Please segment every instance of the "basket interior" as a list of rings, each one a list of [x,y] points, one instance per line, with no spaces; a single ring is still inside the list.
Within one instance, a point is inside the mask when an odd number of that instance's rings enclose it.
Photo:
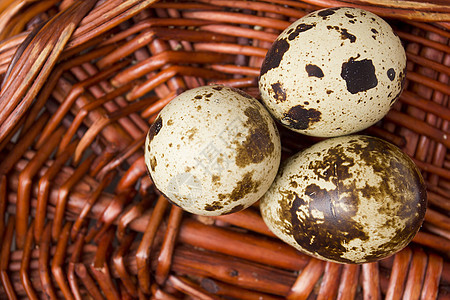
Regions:
[[[0,298],[38,298],[51,297],[73,299],[97,298],[208,299],[290,299],[419,298],[450,299],[450,118],[449,95],[450,55],[449,6],[439,2],[418,4],[415,8],[372,5],[362,1],[248,1],[210,0],[188,1],[110,1],[5,1],[0,21],[0,77],[3,81],[0,97],[0,203],[1,276]],[[382,15],[393,27],[407,51],[407,75],[404,91],[385,119],[361,133],[382,138],[400,147],[420,168],[427,185],[428,207],[423,226],[410,245],[394,256],[371,264],[343,265],[321,261],[300,253],[280,241],[269,231],[260,217],[257,204],[243,211],[218,217],[200,217],[189,214],[170,204],[156,191],[147,173],[143,157],[145,137],[158,112],[175,96],[191,88],[214,83],[239,88],[259,99],[257,84],[261,63],[273,41],[292,22],[310,12],[328,6],[358,6]],[[284,159],[321,140],[294,133],[279,125]]]

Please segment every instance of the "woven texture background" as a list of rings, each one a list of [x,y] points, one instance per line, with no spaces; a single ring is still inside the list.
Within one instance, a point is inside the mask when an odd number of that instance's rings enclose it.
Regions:
[[[0,174],[0,299],[56,299],[135,299],[382,299],[450,299],[450,87],[450,4],[444,0],[423,2],[405,1],[275,0],[117,1],[2,0],[0,4]],[[376,263],[353,265],[326,263],[300,253],[274,237],[263,223],[256,205],[241,212],[219,217],[196,217],[170,205],[154,188],[146,170],[143,157],[144,138],[157,113],[174,97],[185,90],[210,83],[217,83],[240,88],[258,98],[257,79],[263,58],[278,34],[291,23],[311,11],[330,6],[355,6],[369,10],[383,17],[392,25],[404,44],[408,59],[405,91],[389,113],[381,122],[363,132],[392,142],[412,157],[421,170],[428,187],[428,208],[423,227],[408,247],[394,256]],[[284,159],[318,141],[280,128]]]

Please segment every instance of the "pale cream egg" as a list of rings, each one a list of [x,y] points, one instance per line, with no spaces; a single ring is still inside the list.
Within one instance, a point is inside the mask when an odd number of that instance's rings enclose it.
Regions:
[[[320,259],[343,263],[362,263],[376,261],[398,252],[409,243],[421,227],[427,206],[426,187],[420,172],[411,159],[397,147],[381,139],[362,135],[350,135],[324,140],[293,156],[282,164],[279,173],[271,187],[261,200],[260,207],[263,218],[271,231],[284,241],[299,250]]]
[[[373,13],[357,8],[340,7],[320,10],[303,17],[284,30],[276,40],[267,54],[261,68],[259,86],[264,104],[276,119],[285,126],[293,130],[307,135],[325,137],[339,136],[357,132],[369,127],[383,118],[401,94],[404,84],[406,68],[406,55],[400,40],[388,23]]]
[[[242,210],[256,202],[267,190],[275,177],[279,166],[281,154],[280,138],[275,123],[263,105],[251,96],[237,89],[218,85],[201,87],[189,90],[174,98],[160,113],[150,129],[146,140],[145,159],[149,173],[157,189],[173,203],[189,212],[200,215],[222,215]]]

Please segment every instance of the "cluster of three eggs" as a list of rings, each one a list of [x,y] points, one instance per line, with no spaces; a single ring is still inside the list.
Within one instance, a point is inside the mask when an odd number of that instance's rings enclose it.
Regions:
[[[298,20],[281,33],[268,52],[261,68],[259,86],[263,104],[238,89],[222,86],[206,86],[186,91],[174,99],[160,112],[147,137],[145,159],[154,184],[173,203],[194,214],[207,215],[221,215],[245,209],[260,199],[261,214],[269,228],[280,238],[303,252],[327,260],[358,263],[377,260],[400,250],[412,239],[422,222],[426,205],[424,183],[419,171],[408,157],[398,148],[380,139],[361,135],[350,135],[374,124],[382,119],[399,96],[403,88],[406,66],[406,56],[400,41],[386,21],[369,12],[353,8],[332,8],[314,12]],[[302,134],[329,138],[289,158],[280,165],[281,149],[280,139],[274,119],[284,126]]]

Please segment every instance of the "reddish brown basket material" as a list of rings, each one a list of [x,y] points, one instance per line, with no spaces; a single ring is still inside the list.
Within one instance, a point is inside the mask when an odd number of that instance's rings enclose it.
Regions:
[[[259,0],[138,1],[4,0],[0,2],[0,78],[3,82],[0,101],[0,298],[131,299],[402,299],[450,299],[450,87],[450,4],[445,0],[423,1]],[[394,256],[376,263],[360,265],[341,265],[319,261],[298,252],[272,235],[262,221],[256,206],[241,212],[219,217],[195,217],[172,206],[156,192],[146,172],[143,156],[145,134],[161,108],[180,92],[203,84],[218,83],[241,88],[258,98],[257,79],[262,61],[273,40],[293,21],[316,9],[330,6],[356,6],[375,12],[386,19],[395,29],[407,49],[408,67],[406,88],[399,101],[383,121],[364,132],[387,140],[401,147],[420,167],[428,186],[428,208],[423,227],[408,247]],[[284,158],[318,141],[280,128]]]

